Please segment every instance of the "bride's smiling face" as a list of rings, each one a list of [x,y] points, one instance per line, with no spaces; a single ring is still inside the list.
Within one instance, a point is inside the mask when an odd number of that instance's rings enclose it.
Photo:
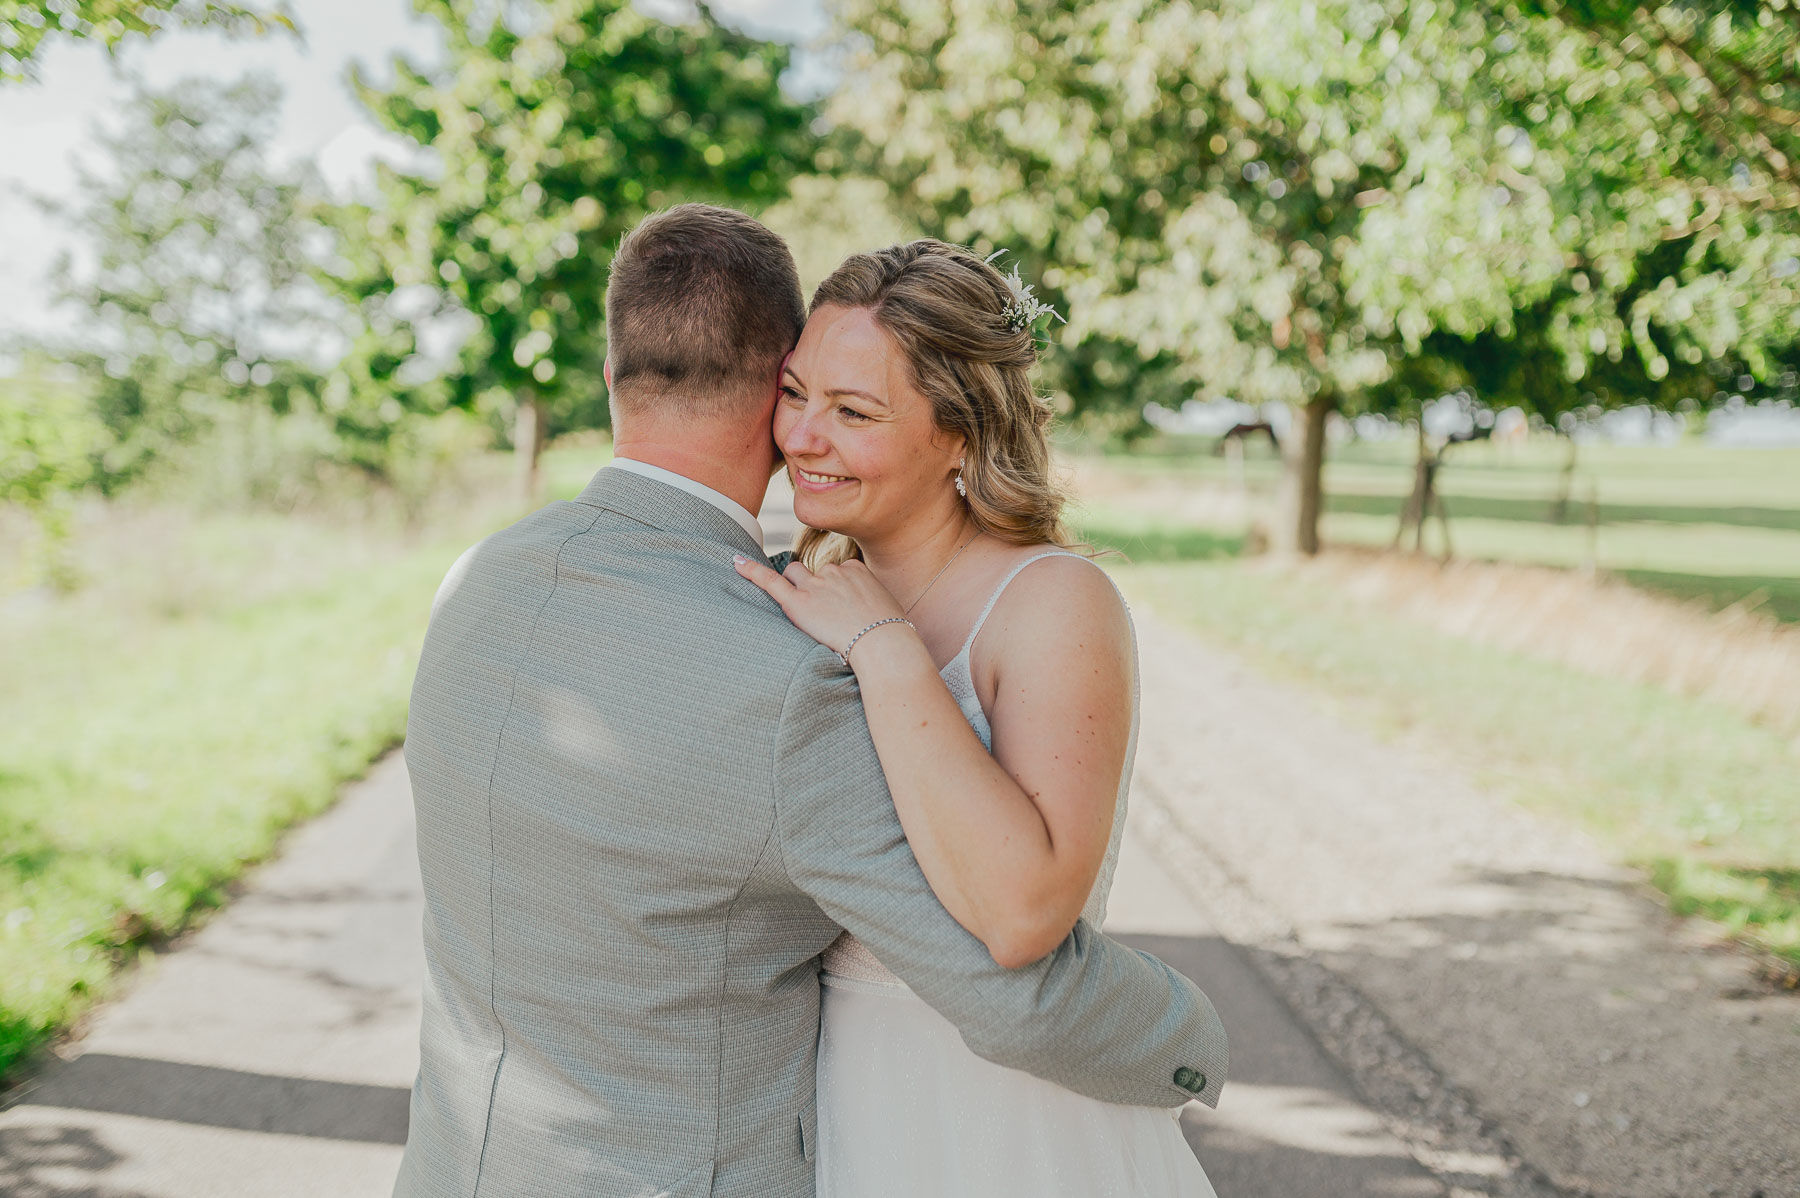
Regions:
[[[786,458],[799,521],[867,541],[879,538],[936,503],[954,504],[953,478],[963,454],[961,438],[942,432],[933,422],[931,402],[914,388],[905,354],[867,309],[824,306],[812,314],[784,371],[774,419],[774,438]]]

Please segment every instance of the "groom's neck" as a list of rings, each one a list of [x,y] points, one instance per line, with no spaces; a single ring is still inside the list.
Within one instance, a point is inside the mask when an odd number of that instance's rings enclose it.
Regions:
[[[760,510],[772,474],[774,455],[767,428],[735,429],[712,427],[702,421],[677,426],[615,429],[613,456],[632,459],[669,470],[718,491],[754,514]]]

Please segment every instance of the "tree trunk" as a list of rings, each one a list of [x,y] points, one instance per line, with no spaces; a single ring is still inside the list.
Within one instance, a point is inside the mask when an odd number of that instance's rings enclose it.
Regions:
[[[1578,453],[1578,443],[1570,436],[1565,462],[1560,477],[1559,494],[1552,504],[1549,514],[1549,520],[1554,523],[1561,524],[1567,520]]]
[[[1321,392],[1298,410],[1293,428],[1283,444],[1283,474],[1273,542],[1277,550],[1311,556],[1319,550],[1318,524],[1322,505],[1322,472],[1327,417],[1337,407],[1338,397],[1332,392]]]
[[[1428,498],[1428,463],[1429,453],[1422,414],[1417,426],[1417,438],[1412,489],[1402,508],[1391,548],[1399,549],[1408,529],[1422,529]],[[1415,553],[1421,545],[1415,544]]]
[[[542,401],[533,390],[520,395],[516,413],[513,440],[514,445],[516,480],[521,495],[526,502],[535,503],[538,497],[540,479],[539,460],[545,438],[544,417]]]
[[[1439,520],[1443,543],[1442,561],[1449,562],[1453,554],[1450,529],[1450,521],[1445,503],[1440,492],[1434,489],[1432,497],[1436,513]]]
[[[1584,572],[1591,575],[1598,571],[1598,530],[1600,520],[1596,481],[1589,479],[1586,509],[1586,530]]]

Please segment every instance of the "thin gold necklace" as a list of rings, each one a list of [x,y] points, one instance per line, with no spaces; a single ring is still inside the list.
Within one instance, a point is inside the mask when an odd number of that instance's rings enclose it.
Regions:
[[[911,610],[913,610],[968,546],[981,535],[979,528],[969,539],[962,544],[933,577],[924,589],[903,611],[903,616],[910,615]]]

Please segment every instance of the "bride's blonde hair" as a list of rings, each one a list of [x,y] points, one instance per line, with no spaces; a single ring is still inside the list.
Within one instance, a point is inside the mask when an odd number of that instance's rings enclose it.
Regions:
[[[1029,376],[1038,359],[1033,328],[1020,326],[1005,312],[1014,297],[1004,275],[967,248],[927,238],[849,257],[814,291],[810,311],[829,306],[868,310],[907,358],[913,385],[931,404],[936,428],[962,437],[966,450],[962,475],[970,517],[980,531],[1015,544],[1073,544],[1061,518],[1067,496],[1051,478],[1047,427],[1053,415],[1047,402],[1034,391]],[[811,528],[800,536],[795,555],[810,568],[855,557],[859,550],[851,537]]]

